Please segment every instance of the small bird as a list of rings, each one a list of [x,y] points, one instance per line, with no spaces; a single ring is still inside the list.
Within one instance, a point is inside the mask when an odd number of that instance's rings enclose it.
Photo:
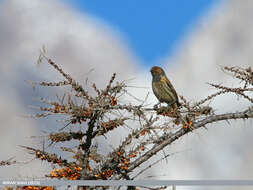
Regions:
[[[161,104],[162,103],[164,102],[168,104],[168,107],[173,106],[176,104],[178,106],[180,106],[180,104],[178,101],[178,96],[174,88],[168,79],[164,71],[161,67],[155,66],[153,66],[150,71],[152,75],[152,88],[153,92]]]

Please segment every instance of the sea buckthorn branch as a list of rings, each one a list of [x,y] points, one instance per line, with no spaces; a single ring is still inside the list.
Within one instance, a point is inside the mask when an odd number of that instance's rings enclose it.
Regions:
[[[253,102],[253,98],[250,98],[247,94],[246,96],[245,92],[252,91],[253,91],[253,88],[233,88],[227,87],[220,85],[219,85],[208,83],[212,86],[218,89],[223,89],[221,90],[227,93],[231,92],[232,93],[237,94],[235,95],[240,95],[251,102],[252,104]]]
[[[231,113],[216,115],[209,116],[204,119],[194,123],[194,128],[191,130],[186,130],[183,128],[179,129],[177,132],[173,133],[166,134],[162,136],[161,137],[162,140],[160,140],[147,152],[141,157],[137,159],[132,163],[130,165],[127,172],[132,172],[135,168],[140,166],[143,163],[156,154],[164,148],[183,136],[188,133],[199,128],[204,127],[208,124],[216,122],[221,121],[240,119],[246,119],[253,118],[253,107],[250,108],[240,112]],[[121,179],[121,176],[118,176],[117,179]]]
[[[232,75],[233,77],[238,79],[245,83],[245,88],[249,85],[253,85],[253,72],[251,67],[246,68],[236,67],[238,66],[234,67],[234,66],[231,67],[226,66],[222,68],[225,72],[229,72],[233,74]]]
[[[59,157],[55,154],[51,154],[39,149],[36,149],[31,147],[23,146],[19,146],[21,147],[29,151],[30,151],[31,154],[35,154],[36,158],[37,158],[43,161],[43,160],[49,162],[49,163],[58,164],[60,166],[68,166],[68,167],[73,165],[75,163],[69,162],[65,159],[63,159],[60,157]]]
[[[123,82],[115,82],[116,74],[115,72],[104,89],[99,89],[94,82],[91,89],[95,92],[92,96],[86,90],[69,75],[64,72],[57,64],[43,54],[42,57],[60,73],[65,78],[64,82],[45,82],[37,83],[43,86],[56,86],[69,85],[72,91],[67,94],[66,100],[64,95],[62,99],[58,101],[40,100],[48,105],[39,109],[47,114],[64,115],[67,123],[61,130],[48,135],[49,142],[54,144],[67,142],[77,141],[78,145],[74,147],[63,146],[60,150],[69,152],[73,154],[71,162],[63,159],[57,155],[29,147],[24,147],[31,152],[39,159],[58,164],[59,166],[52,171],[47,177],[69,179],[132,179],[131,176],[137,167],[146,162],[160,151],[188,133],[216,122],[237,119],[246,119],[253,118],[253,108],[251,107],[239,112],[221,114],[217,115],[209,104],[204,105],[219,96],[228,93],[233,93],[249,100],[252,100],[251,94],[253,90],[250,86],[253,80],[253,76],[251,68],[244,69],[240,68],[225,67],[224,70],[233,73],[233,77],[245,82],[244,88],[232,88],[220,85],[210,84],[219,91],[195,103],[189,102],[181,95],[182,105],[176,109],[166,106],[151,108],[144,105],[146,99],[139,105],[133,104],[132,101],[121,103],[118,97],[125,96],[131,96],[127,92],[127,85]],[[129,125],[133,128],[124,139],[121,139],[118,146],[105,155],[101,154],[96,147],[96,139],[106,137],[108,133],[116,133],[117,129]],[[60,165],[57,162],[64,163]],[[78,124],[78,128],[74,127]]]
[[[12,159],[14,159],[14,157],[13,157],[11,158],[10,158],[7,160],[0,161],[0,166],[9,166],[17,163],[17,161]]]

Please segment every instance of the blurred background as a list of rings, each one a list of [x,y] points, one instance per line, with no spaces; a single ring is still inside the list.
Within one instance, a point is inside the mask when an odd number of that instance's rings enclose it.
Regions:
[[[236,86],[238,83],[221,71],[221,66],[227,65],[244,67],[253,66],[253,26],[252,22],[253,12],[253,1],[249,0],[240,1],[236,0],[202,0],[190,1],[184,0],[160,1],[129,1],[121,2],[114,0],[103,1],[81,0],[50,1],[28,0],[0,0],[0,79],[1,83],[0,98],[0,124],[1,130],[0,137],[0,160],[5,160],[13,156],[20,161],[26,161],[33,158],[17,145],[26,145],[41,148],[40,139],[30,137],[43,135],[43,131],[49,132],[61,127],[60,123],[54,122],[55,118],[41,119],[31,119],[23,116],[35,113],[29,106],[38,104],[34,99],[40,97],[49,98],[54,97],[58,90],[36,86],[34,90],[28,81],[58,81],[62,80],[61,76],[46,64],[35,65],[43,44],[46,48],[47,55],[57,63],[68,73],[81,83],[85,83],[87,77],[101,88],[108,82],[112,74],[116,71],[118,80],[129,80],[129,85],[145,87],[145,90],[136,88],[131,89],[131,93],[138,97],[144,97],[147,93],[152,91],[150,69],[154,65],[162,66],[179,94],[194,102],[216,91],[206,84],[209,82]],[[253,179],[252,121],[234,121],[229,123],[221,122],[210,126],[207,130],[201,129],[180,139],[164,151],[168,153],[181,152],[158,164],[139,178],[146,179],[149,175],[154,179]],[[18,179],[28,177],[41,177],[51,168],[46,163],[34,160],[28,163],[9,167],[0,167],[0,178]],[[219,97],[211,103],[217,113],[240,110],[247,106],[249,102],[240,101],[234,96]],[[147,100],[152,104],[158,103],[156,99],[152,93]],[[176,189],[203,189],[203,187],[179,187]],[[205,189],[220,189],[216,187],[205,187]],[[168,168],[161,171],[154,168]],[[251,187],[240,187],[240,189],[248,189]],[[226,188],[222,189],[233,189],[233,187]]]

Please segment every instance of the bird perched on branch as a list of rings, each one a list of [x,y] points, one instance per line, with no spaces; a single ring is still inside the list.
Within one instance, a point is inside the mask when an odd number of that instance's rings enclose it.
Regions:
[[[178,96],[174,88],[168,79],[164,71],[161,67],[155,66],[153,66],[150,71],[152,75],[152,88],[153,92],[161,104],[162,103],[164,102],[168,104],[168,107],[173,106],[173,108],[176,104],[176,106],[180,106],[180,104],[178,101]]]

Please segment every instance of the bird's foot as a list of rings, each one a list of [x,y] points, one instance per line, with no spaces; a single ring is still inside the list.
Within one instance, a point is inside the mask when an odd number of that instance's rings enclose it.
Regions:
[[[154,110],[157,110],[158,108],[159,105],[160,107],[161,103],[158,103],[154,105]]]
[[[167,106],[168,108],[172,108],[175,103],[176,102],[170,102],[172,103],[168,103]]]
[[[179,107],[177,101],[173,101],[173,102],[167,104],[167,106],[170,110],[171,107],[173,110],[177,110]]]

